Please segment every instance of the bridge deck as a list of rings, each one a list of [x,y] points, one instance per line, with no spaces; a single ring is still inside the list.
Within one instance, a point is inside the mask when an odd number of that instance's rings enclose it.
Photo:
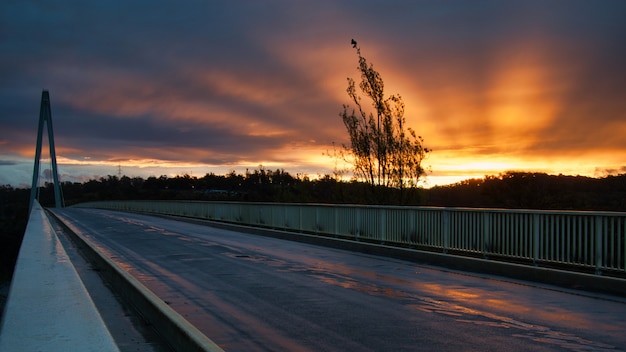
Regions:
[[[521,282],[504,281],[492,276],[479,276],[437,269],[408,262],[240,233],[146,216],[98,210],[64,209],[55,212],[74,230],[89,238],[101,250],[224,349],[230,351],[299,350],[428,350],[535,350],[626,349],[626,301],[618,298],[564,290]]]

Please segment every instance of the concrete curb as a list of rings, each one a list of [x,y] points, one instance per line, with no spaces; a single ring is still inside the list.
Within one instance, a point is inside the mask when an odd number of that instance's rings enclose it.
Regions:
[[[52,215],[64,226],[78,247],[100,271],[104,278],[123,299],[134,307],[143,317],[148,322],[162,335],[167,342],[177,350],[184,351],[205,351],[215,352],[223,350],[194,326],[131,275],[126,272],[110,259],[104,255],[79,231],[69,226],[69,221],[59,214],[51,210]]]
[[[119,351],[118,347],[103,321],[89,294],[39,203],[34,201],[22,244],[4,313],[0,335],[0,351]]]
[[[165,217],[202,224],[219,228],[239,231],[254,234],[347,250],[405,260],[417,263],[444,267],[449,269],[484,274],[495,275],[507,278],[552,285],[567,289],[600,293],[626,297],[626,280],[618,278],[527,265],[447,254],[426,251],[350,240],[346,239],[272,229],[256,227],[196,218],[147,213],[151,215]]]

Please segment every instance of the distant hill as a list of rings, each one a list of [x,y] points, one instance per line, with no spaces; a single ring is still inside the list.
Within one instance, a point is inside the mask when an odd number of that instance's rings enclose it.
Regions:
[[[488,176],[482,179],[471,179],[453,185],[433,188],[426,192],[425,204],[440,206],[482,207],[543,209],[582,210],[626,211],[626,174],[601,178],[593,178],[580,176],[550,175],[543,173],[532,173],[509,172],[496,176]]]

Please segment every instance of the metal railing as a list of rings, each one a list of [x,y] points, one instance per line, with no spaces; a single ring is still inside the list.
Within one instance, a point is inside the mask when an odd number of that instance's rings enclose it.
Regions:
[[[414,207],[342,205],[261,203],[174,201],[105,201],[81,204],[77,206],[183,216],[291,231],[342,237],[348,239],[423,249],[445,253],[468,255],[491,259],[510,260],[526,264],[569,267],[600,274],[604,272],[624,276],[626,272],[626,213],[610,212],[564,211]]]

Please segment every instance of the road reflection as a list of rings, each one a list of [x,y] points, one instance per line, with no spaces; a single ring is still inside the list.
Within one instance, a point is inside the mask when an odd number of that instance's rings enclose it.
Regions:
[[[584,327],[599,323],[565,309],[552,306],[544,306],[539,309],[532,302],[532,295],[526,300],[523,296],[511,297],[510,292],[494,290],[486,291],[480,288],[459,286],[429,282],[420,282],[417,274],[413,281],[398,276],[382,275],[378,272],[357,269],[338,263],[316,262],[314,266],[307,267],[301,263],[278,259],[263,255],[232,253],[227,253],[228,256],[277,268],[282,271],[303,272],[322,283],[356,291],[373,296],[382,296],[386,298],[401,301],[407,308],[429,313],[455,317],[457,322],[481,326],[511,330],[511,335],[544,344],[548,344],[572,351],[604,351],[615,350],[615,346],[582,338],[573,334],[556,331],[546,326],[526,322],[524,317],[530,317],[534,320],[558,322],[567,322],[568,326]],[[406,271],[396,268],[395,273]]]

